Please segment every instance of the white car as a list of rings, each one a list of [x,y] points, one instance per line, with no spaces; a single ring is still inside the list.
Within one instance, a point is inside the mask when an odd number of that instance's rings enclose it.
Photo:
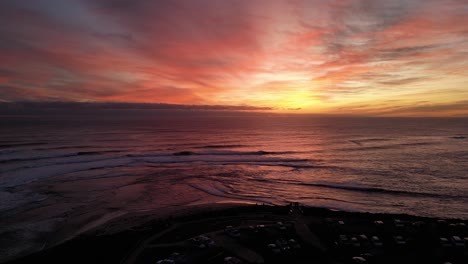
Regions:
[[[383,245],[382,241],[380,240],[378,236],[372,236],[371,238],[372,244],[376,247],[382,247]]]

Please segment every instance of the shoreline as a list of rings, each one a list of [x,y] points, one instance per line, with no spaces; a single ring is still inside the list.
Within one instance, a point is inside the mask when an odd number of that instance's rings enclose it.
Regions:
[[[115,248],[121,248],[122,252],[127,253],[114,256],[115,260],[124,258],[133,247],[155,232],[165,230],[178,223],[183,223],[193,221],[204,221],[216,223],[216,219],[224,215],[231,216],[235,215],[244,221],[253,218],[263,219],[266,215],[277,212],[288,215],[288,206],[269,205],[235,201],[228,201],[212,203],[205,203],[196,205],[164,208],[138,212],[126,213],[113,218],[100,224],[94,223],[78,232],[70,238],[45,247],[39,251],[10,259],[3,263],[15,264],[36,262],[40,260],[55,264],[54,259],[69,255],[73,255],[81,251],[93,250],[93,246],[105,247],[99,250],[100,254],[112,253]],[[402,214],[396,214],[361,212],[352,212],[320,207],[307,207],[303,208],[303,216],[324,221],[329,217],[337,217],[362,220],[367,219],[401,219],[409,221],[433,222],[437,220],[451,222],[468,222],[463,219],[445,219]]]

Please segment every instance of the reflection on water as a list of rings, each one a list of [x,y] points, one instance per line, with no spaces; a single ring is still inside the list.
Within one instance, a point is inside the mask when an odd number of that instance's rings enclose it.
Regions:
[[[224,201],[254,202],[276,204],[297,201],[310,205],[360,211],[406,213],[428,216],[468,218],[468,175],[468,141],[465,137],[468,126],[464,119],[408,119],[348,118],[323,118],[306,116],[192,113],[167,117],[87,119],[79,118],[79,123],[69,119],[24,119],[2,125],[0,131],[0,209],[3,216],[0,229],[2,239],[10,244],[7,248],[9,254],[71,236],[87,228],[128,212],[139,212],[157,209],[161,215],[171,208]],[[16,242],[28,240],[31,244]]]

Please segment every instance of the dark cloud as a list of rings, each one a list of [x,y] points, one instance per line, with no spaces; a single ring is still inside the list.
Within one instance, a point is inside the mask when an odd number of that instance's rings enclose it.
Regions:
[[[270,107],[260,107],[241,105],[194,105],[172,104],[164,104],[160,103],[156,104],[150,103],[113,103],[91,102],[60,102],[57,101],[53,102],[0,102],[0,114],[23,114],[48,113],[55,112],[64,114],[71,113],[97,113],[100,111],[110,111],[153,110],[180,110],[203,111],[263,111],[274,110]]]

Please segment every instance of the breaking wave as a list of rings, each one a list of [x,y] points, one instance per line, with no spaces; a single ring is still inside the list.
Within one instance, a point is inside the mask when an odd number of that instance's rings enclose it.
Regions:
[[[450,198],[457,198],[468,199],[468,196],[462,196],[446,194],[431,193],[425,192],[416,192],[400,190],[394,190],[374,187],[358,186],[349,184],[327,183],[307,183],[297,182],[294,184],[301,185],[319,187],[345,190],[352,191],[356,191],[370,193],[376,193],[389,194],[409,196],[427,197]]]

